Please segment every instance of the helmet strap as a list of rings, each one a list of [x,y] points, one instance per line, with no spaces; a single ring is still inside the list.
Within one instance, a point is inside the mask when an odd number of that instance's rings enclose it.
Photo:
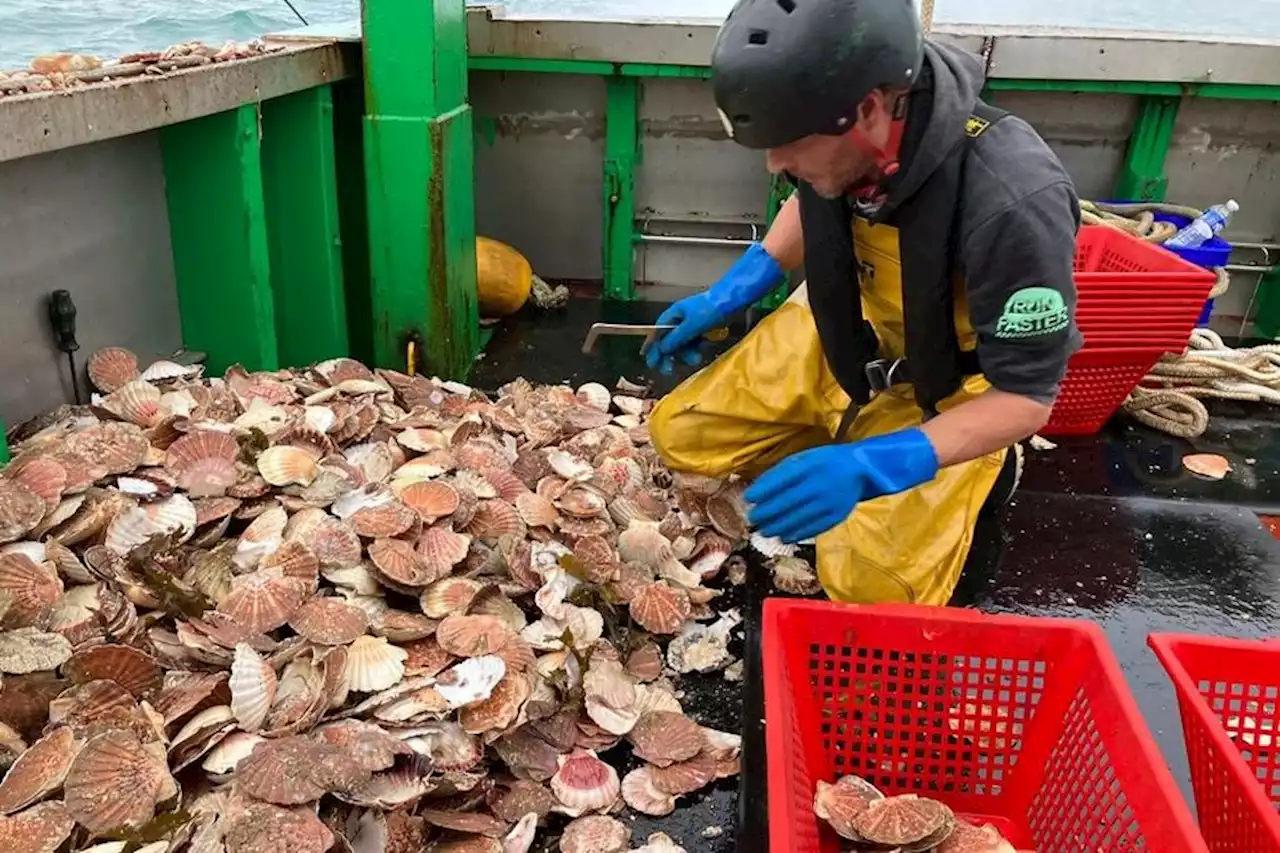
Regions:
[[[905,93],[898,97],[893,105],[893,111],[888,138],[883,148],[876,146],[856,126],[850,133],[853,142],[872,162],[872,168],[864,178],[850,190],[849,194],[861,200],[868,201],[883,197],[886,193],[885,185],[901,168],[900,157],[907,116],[907,97]]]

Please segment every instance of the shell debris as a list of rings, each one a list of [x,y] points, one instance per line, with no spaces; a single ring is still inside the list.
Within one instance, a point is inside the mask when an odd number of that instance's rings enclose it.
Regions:
[[[25,849],[113,850],[131,832],[154,848],[251,853],[268,850],[539,851],[558,834],[561,850],[678,852],[680,846],[661,832],[633,839],[629,820],[636,812],[660,818],[739,769],[739,738],[703,726],[680,706],[682,673],[720,670],[734,661],[725,648],[740,616],[715,605],[741,570],[733,559],[750,537],[739,481],[673,476],[650,443],[645,421],[654,404],[641,386],[538,386],[516,379],[492,398],[458,383],[366,367],[345,357],[302,368],[254,372],[235,365],[219,376],[112,347],[89,359],[93,405],[62,407],[13,430],[12,459],[0,475],[0,840],[23,837]],[[813,575],[793,554],[774,552],[779,585],[812,588]],[[863,829],[887,837],[911,822],[895,812]]]

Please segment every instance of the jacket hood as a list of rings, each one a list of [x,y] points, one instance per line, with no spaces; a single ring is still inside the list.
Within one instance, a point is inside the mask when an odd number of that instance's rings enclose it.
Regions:
[[[932,82],[932,92],[913,93],[912,97],[932,98],[928,108],[920,113],[909,105],[907,136],[915,140],[910,157],[905,163],[901,179],[891,189],[888,204],[892,207],[911,197],[964,138],[966,123],[974,108],[985,82],[985,71],[982,59],[975,54],[952,46],[925,41],[925,59]],[[923,131],[910,125],[918,116],[927,120]]]

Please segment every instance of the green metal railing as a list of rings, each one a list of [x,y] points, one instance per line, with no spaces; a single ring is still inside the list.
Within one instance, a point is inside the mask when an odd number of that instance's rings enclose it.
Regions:
[[[363,94],[351,83],[322,86],[163,129],[161,137],[184,345],[206,352],[212,372],[237,362],[258,370],[350,353],[384,366],[421,369],[452,378],[464,378],[480,345],[475,292],[474,118],[467,100],[468,71],[603,76],[607,91],[601,223],[604,298],[611,300],[635,299],[634,254],[639,235],[635,197],[641,154],[640,104],[644,79],[710,79],[710,68],[702,66],[466,55],[463,0],[388,0],[365,6]],[[1169,187],[1165,164],[1181,102],[1186,97],[1280,102],[1280,86],[1223,84],[997,79],[988,81],[988,94],[1014,91],[1136,95],[1140,107],[1114,191],[1116,198],[1163,200]],[[772,180],[763,218],[770,223],[788,194],[784,184]],[[783,288],[761,302],[767,308],[778,305],[787,290]],[[421,363],[405,362],[411,342],[423,356]],[[358,114],[363,122],[363,145],[353,129]]]

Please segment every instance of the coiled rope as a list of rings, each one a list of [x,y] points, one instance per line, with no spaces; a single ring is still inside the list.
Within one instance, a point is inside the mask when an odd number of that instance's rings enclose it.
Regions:
[[[1182,216],[1192,219],[1197,218],[1204,212],[1196,208],[1164,203],[1136,203],[1114,204],[1081,200],[1080,205],[1083,224],[1104,225],[1122,230],[1147,242],[1162,243],[1174,235],[1178,229],[1171,223],[1155,221],[1155,213],[1164,213]]]

